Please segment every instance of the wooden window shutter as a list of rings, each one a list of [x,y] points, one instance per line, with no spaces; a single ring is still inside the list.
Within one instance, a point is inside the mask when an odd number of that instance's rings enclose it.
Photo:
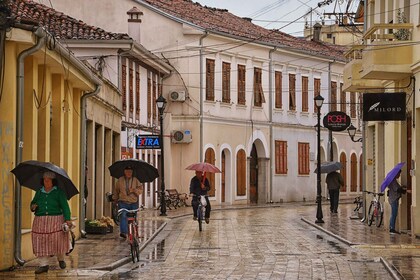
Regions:
[[[314,80],[314,99],[317,96],[319,96],[321,91],[321,80],[316,78]],[[314,112],[317,112],[317,108],[315,102],[314,103]]]
[[[282,72],[276,71],[275,74],[275,108],[277,108],[281,109],[282,107]]]
[[[356,118],[356,94],[355,92],[351,92],[350,95],[350,114],[351,118]]]
[[[238,104],[245,105],[246,101],[246,82],[245,84],[246,70],[245,65],[238,65]]]
[[[213,173],[207,173],[207,179],[209,180],[210,186],[211,187],[209,192],[208,193],[209,196],[214,197],[215,195],[215,174]],[[208,148],[205,153],[205,162],[210,163],[214,165],[215,163],[215,153],[213,149],[209,148]]]
[[[309,143],[303,143],[299,142],[298,145],[298,171],[299,175],[308,175],[309,173],[310,166],[309,165]]]
[[[124,58],[122,62],[121,77],[121,82],[122,88],[121,86],[122,96],[122,107],[123,111],[125,111],[127,107],[127,70],[126,61]]]
[[[152,106],[153,118],[155,121],[155,123],[158,123],[158,117],[156,101],[157,97],[157,84],[154,77],[152,84]]]
[[[343,83],[340,83],[340,110],[345,113],[346,113],[346,92],[343,91]]]
[[[275,170],[276,174],[287,174],[287,142],[285,141],[280,141],[276,140],[275,143]]]
[[[209,101],[214,101],[214,94],[215,76],[214,78],[215,72],[215,61],[211,59],[206,59],[206,100]]]
[[[136,114],[138,117],[139,120],[140,118],[139,116],[140,112],[140,76],[139,71],[136,71],[135,86],[136,84]]]
[[[337,111],[337,83],[333,81],[331,83],[331,111]]]
[[[303,76],[302,79],[302,112],[308,112],[308,77]]]
[[[296,110],[295,94],[296,86],[296,78],[295,74],[289,74],[289,110],[294,111]]]
[[[238,151],[237,156],[237,175],[236,173],[237,179],[237,195],[240,196],[246,195],[246,156],[245,151],[241,149],[241,150]]]
[[[230,103],[230,73],[231,67],[230,63],[224,62],[222,64],[222,102],[226,103]]]
[[[148,122],[151,123],[152,111],[152,92],[151,88],[152,86],[151,82],[151,78],[149,77],[148,76],[147,83],[147,114]]]
[[[134,109],[134,92],[133,88],[134,76],[134,72],[132,67],[132,63],[130,63],[129,72],[129,109],[130,113],[132,113]]]
[[[263,102],[265,102],[265,100],[262,87],[262,69],[260,68],[255,67],[254,70],[254,106],[259,107],[261,107]]]

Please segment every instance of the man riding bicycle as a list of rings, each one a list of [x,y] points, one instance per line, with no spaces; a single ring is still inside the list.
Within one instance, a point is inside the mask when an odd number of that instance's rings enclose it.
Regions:
[[[207,203],[205,213],[205,221],[208,225],[209,221],[211,208],[210,202],[207,196],[207,194],[210,189],[210,185],[209,181],[206,177],[203,183],[203,174],[201,171],[197,171],[196,170],[195,175],[191,180],[190,185],[190,194],[193,194],[192,203],[194,219],[195,221],[197,218],[197,211],[199,203],[199,200],[201,195],[205,195],[206,197],[205,198]]]
[[[133,177],[133,168],[129,166],[124,169],[124,175],[117,180],[115,188],[115,192],[112,196],[112,201],[118,201],[118,208],[121,209],[134,210],[139,208],[139,197],[143,191],[143,186],[136,177]],[[120,236],[126,239],[128,231],[127,216],[127,211],[122,211],[120,219]]]

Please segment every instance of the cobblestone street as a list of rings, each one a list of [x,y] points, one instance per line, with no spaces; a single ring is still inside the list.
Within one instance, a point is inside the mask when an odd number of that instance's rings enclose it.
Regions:
[[[417,253],[420,246],[420,240],[413,238],[406,234],[390,235],[385,228],[369,227],[360,221],[351,219],[353,204],[340,205],[339,214],[329,214],[327,205],[323,206],[325,224],[315,224],[316,205],[299,203],[274,205],[270,207],[225,207],[214,207],[210,224],[204,226],[203,232],[199,232],[197,222],[192,220],[191,207],[168,211],[168,217],[158,217],[159,211],[146,210],[141,213],[143,244],[144,248],[141,253],[141,262],[134,264],[130,262],[128,245],[119,239],[116,227],[113,234],[101,236],[89,235],[87,239],[82,239],[78,241],[74,252],[67,258],[68,268],[61,271],[56,264],[47,274],[38,277],[49,279],[238,279],[418,279],[420,275],[420,259]],[[0,279],[35,279],[34,271],[38,262],[34,260],[13,271],[0,273]]]

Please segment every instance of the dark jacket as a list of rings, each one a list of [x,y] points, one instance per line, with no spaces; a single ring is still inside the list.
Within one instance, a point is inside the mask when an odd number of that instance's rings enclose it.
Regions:
[[[340,189],[341,186],[344,186],[344,181],[342,175],[336,171],[334,171],[327,174],[326,181],[328,190],[333,190]]]
[[[202,189],[201,186],[201,180],[195,176],[191,179],[190,186],[190,193],[197,195],[207,195],[207,193],[210,189],[210,184],[207,178],[206,178],[204,183],[205,187],[205,189]]]

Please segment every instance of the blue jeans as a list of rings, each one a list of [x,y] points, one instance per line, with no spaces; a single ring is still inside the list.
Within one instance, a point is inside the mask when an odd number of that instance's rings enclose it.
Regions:
[[[399,202],[399,200],[398,199],[391,203],[391,210],[390,224],[389,226],[390,230],[395,230],[395,225],[398,212]]]
[[[119,221],[120,223],[120,233],[127,234],[128,232],[127,213],[126,211],[122,211]],[[125,208],[123,209],[134,210],[139,208],[139,207],[138,203],[133,203],[131,204],[119,201],[118,204],[118,208],[120,209]]]

